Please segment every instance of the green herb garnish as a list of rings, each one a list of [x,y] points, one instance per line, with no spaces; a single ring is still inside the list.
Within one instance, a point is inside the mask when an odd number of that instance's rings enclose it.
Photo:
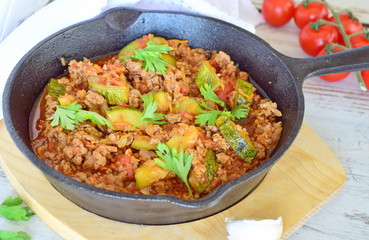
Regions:
[[[83,121],[89,120],[98,125],[106,125],[113,129],[114,128],[110,121],[105,118],[96,112],[83,110],[81,105],[77,104],[77,102],[74,102],[67,106],[56,105],[56,110],[54,114],[47,120],[52,120],[51,126],[60,126],[68,130],[73,130],[76,124],[78,124]]]
[[[26,233],[21,231],[17,232],[13,232],[5,230],[1,230],[0,233],[0,240],[31,240],[31,237]]]
[[[201,114],[195,116],[196,120],[195,121],[196,124],[200,124],[202,126],[207,124],[208,125],[214,125],[216,120],[217,119],[219,115],[225,115],[232,119],[233,120],[238,119],[245,118],[247,114],[247,109],[243,107],[245,105],[241,105],[237,107],[230,111],[228,111],[225,103],[221,100],[219,98],[214,92],[212,88],[209,84],[203,84],[200,89],[201,94],[203,95],[204,99],[208,101],[212,101],[217,104],[223,108],[223,110],[216,110],[209,107],[206,103],[202,102],[199,104],[205,109],[200,109]]]
[[[169,64],[161,57],[163,53],[164,54],[168,53],[168,51],[172,50],[172,48],[166,45],[158,45],[151,41],[148,41],[146,47],[142,49],[134,49],[134,48],[130,46],[134,53],[133,59],[135,59],[143,61],[143,65],[146,70],[153,72],[158,71],[162,73],[162,74],[166,74],[166,66]]]
[[[189,154],[185,153],[182,148],[178,153],[175,147],[171,151],[167,145],[159,142],[157,147],[156,154],[161,158],[155,158],[154,160],[159,167],[170,171],[176,174],[185,184],[188,189],[191,198],[193,198],[193,194],[188,181],[188,176],[190,169],[192,165],[193,153]]]
[[[20,197],[16,197],[8,196],[3,202],[0,206],[0,215],[7,219],[11,221],[25,221],[29,220],[29,218],[35,214],[29,207],[24,207],[20,206],[23,202],[23,201]]]
[[[141,96],[142,101],[143,99],[144,104],[144,108],[141,119],[132,127],[132,130],[136,128],[141,122],[149,122],[155,124],[165,124],[166,122],[160,120],[164,119],[165,115],[161,113],[155,113],[158,108],[158,103],[155,101],[153,93]]]

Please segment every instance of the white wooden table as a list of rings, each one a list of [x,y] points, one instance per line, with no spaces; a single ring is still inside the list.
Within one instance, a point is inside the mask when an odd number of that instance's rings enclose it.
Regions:
[[[327,83],[318,78],[306,79],[304,86],[306,109],[304,120],[327,144],[341,161],[347,173],[347,180],[343,191],[308,221],[290,237],[291,240],[310,239],[324,239],[328,240],[341,239],[350,240],[369,239],[369,92],[363,92],[359,89],[355,79],[352,75],[339,83]],[[274,47],[286,55],[297,57],[307,57],[299,48],[297,39],[298,31],[292,21],[286,26],[279,28],[273,28],[263,24],[257,28],[257,34],[266,40]],[[50,239],[58,240],[62,238],[57,235],[35,215],[29,222],[13,223],[0,218],[0,230],[25,231],[37,240]],[[365,0],[353,0],[349,1],[337,0],[331,2],[335,5],[351,9],[364,21],[369,22],[369,3]],[[0,168],[0,201],[9,195],[17,195]],[[256,6],[260,6],[261,0],[253,0]]]

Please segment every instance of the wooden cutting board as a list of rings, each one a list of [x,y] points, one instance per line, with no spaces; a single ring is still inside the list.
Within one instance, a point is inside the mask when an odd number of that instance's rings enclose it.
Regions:
[[[338,194],[342,188],[346,178],[345,172],[340,162],[331,151],[313,131],[307,125],[303,126],[295,142],[282,158],[272,168],[260,186],[250,195],[242,201],[229,209],[218,214],[204,219],[184,224],[160,226],[148,226],[129,224],[103,218],[82,209],[70,202],[54,189],[39,170],[23,157],[14,144],[7,132],[3,121],[0,121],[0,164],[9,180],[19,194],[40,218],[57,233],[64,238],[73,240],[84,239],[107,239],[111,240],[118,239],[155,239],[159,240],[170,239],[181,239],[196,240],[203,239],[226,240],[227,236],[225,218],[242,219],[275,219],[282,215],[284,226],[283,240],[285,239]]]

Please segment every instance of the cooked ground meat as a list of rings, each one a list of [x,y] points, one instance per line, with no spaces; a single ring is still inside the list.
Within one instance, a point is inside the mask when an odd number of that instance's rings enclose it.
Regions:
[[[282,125],[277,119],[282,115],[276,104],[260,96],[252,86],[248,90],[235,88],[237,80],[248,84],[248,73],[240,70],[226,53],[189,47],[187,41],[175,39],[166,40],[149,34],[135,41],[136,48],[144,48],[148,41],[158,42],[171,47],[165,73],[158,71],[154,72],[147,70],[141,61],[134,58],[127,47],[126,55],[112,55],[93,62],[86,58],[81,61],[73,60],[69,62],[68,74],[56,80],[63,91],[57,96],[47,87],[37,105],[40,113],[32,127],[32,143],[35,153],[43,160],[58,171],[74,179],[93,186],[114,191],[142,194],[168,194],[187,199],[193,199],[186,185],[175,173],[159,167],[155,161],[158,157],[158,143],[164,143],[169,147],[192,157],[188,180],[195,199],[204,196],[219,186],[242,176],[257,167],[269,158],[281,135]],[[204,98],[203,92],[199,88],[203,75],[220,85],[214,88],[214,92],[229,110],[241,106],[248,113],[247,118],[234,120],[228,119],[228,124],[202,124],[197,121],[199,115],[211,110],[222,116],[223,106]],[[61,106],[67,107],[74,102],[80,105],[83,110],[109,118],[115,129],[97,124],[93,119],[81,121],[71,129],[62,128],[49,120]],[[150,122],[142,116],[149,111],[143,96],[153,97],[154,101],[150,107],[156,109],[155,114],[162,116],[160,122]],[[234,143],[241,142],[248,146],[253,159],[246,159]],[[116,110],[123,111],[130,110],[130,115],[114,112],[115,119],[108,113]],[[206,66],[208,70],[199,70]]]

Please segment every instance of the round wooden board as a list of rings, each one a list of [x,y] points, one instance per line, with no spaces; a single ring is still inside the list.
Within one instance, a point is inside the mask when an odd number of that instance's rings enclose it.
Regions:
[[[149,226],[130,224],[109,220],[86,211],[77,206],[65,198],[51,186],[42,173],[28,161],[23,156],[16,147],[7,132],[3,120],[0,124],[0,164],[9,180],[19,194],[38,216],[57,233],[64,238],[73,240],[84,239],[118,239],[122,240],[127,239],[187,239],[191,240],[196,239],[227,239],[225,218],[238,219],[275,219],[282,215],[284,226],[283,239],[285,239],[299,227],[309,218],[339,193],[346,178],[345,172],[340,162],[330,150],[310,128],[304,125],[293,145],[271,170],[257,189],[249,196],[231,208],[213,216],[200,220],[183,224],[159,226]]]

